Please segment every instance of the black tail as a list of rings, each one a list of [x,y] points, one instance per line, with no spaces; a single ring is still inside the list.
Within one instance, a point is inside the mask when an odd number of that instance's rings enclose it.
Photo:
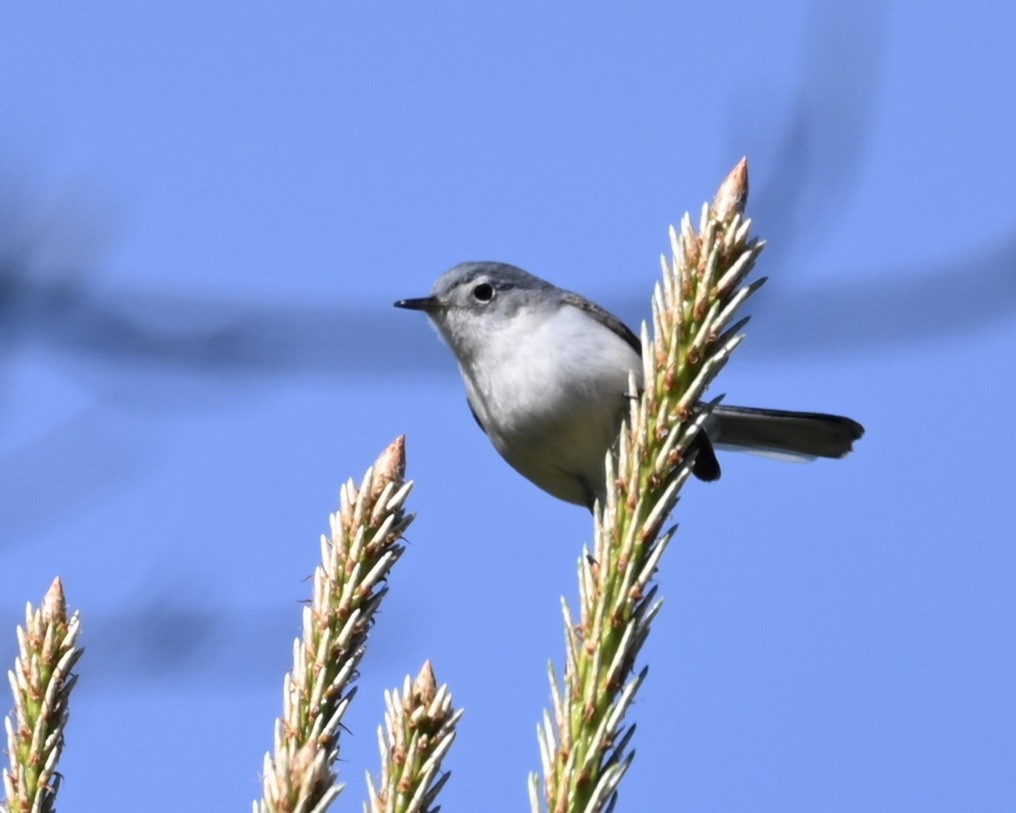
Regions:
[[[831,458],[842,458],[852,450],[853,443],[863,435],[864,427],[849,418],[827,414],[726,406],[716,406],[706,424],[706,434],[700,434],[693,473],[701,479],[708,481],[720,478],[720,468],[712,448],[716,446],[764,454],[808,460],[818,457]]]
[[[716,406],[708,424],[709,437],[715,445],[738,447],[747,451],[770,452],[804,458],[842,458],[851,451],[853,443],[864,434],[863,426],[848,418],[826,414],[725,406]]]

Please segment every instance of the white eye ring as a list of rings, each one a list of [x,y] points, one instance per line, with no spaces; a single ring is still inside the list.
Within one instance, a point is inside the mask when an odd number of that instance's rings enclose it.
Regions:
[[[480,303],[488,303],[495,297],[495,290],[493,286],[486,282],[481,282],[472,289],[473,298]]]

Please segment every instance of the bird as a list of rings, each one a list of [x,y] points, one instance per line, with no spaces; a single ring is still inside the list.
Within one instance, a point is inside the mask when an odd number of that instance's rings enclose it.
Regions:
[[[641,342],[622,320],[588,299],[504,262],[462,262],[438,277],[429,296],[397,300],[394,307],[424,312],[456,357],[472,415],[502,457],[523,476],[556,498],[591,509],[606,498],[605,455],[615,444],[628,407],[629,374],[642,386]],[[719,479],[721,472],[714,448],[728,448],[790,459],[843,458],[865,431],[859,423],[843,416],[820,413],[715,405],[693,447],[692,473],[705,482]]]

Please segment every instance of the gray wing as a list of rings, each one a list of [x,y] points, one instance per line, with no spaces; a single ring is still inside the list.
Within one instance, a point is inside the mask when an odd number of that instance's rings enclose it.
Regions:
[[[585,312],[623,339],[640,355],[642,351],[640,339],[618,318],[605,309],[579,295],[569,291],[563,291],[563,301]],[[711,440],[705,432],[700,432],[693,444],[694,461],[693,472],[699,479],[709,482],[719,479],[722,473]]]
[[[562,301],[585,312],[597,321],[605,326],[625,341],[640,355],[642,351],[640,339],[627,325],[604,308],[574,292],[561,290]]]

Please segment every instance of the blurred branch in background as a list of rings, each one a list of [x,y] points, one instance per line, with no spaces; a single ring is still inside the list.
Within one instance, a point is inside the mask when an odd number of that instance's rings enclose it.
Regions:
[[[96,406],[84,409],[61,421],[36,437],[0,456],[0,515],[4,518],[0,533],[0,555],[17,541],[25,541],[54,522],[61,522],[86,510],[96,500],[127,487],[149,469],[153,451],[134,430],[132,422],[125,424],[119,412]]]
[[[733,107],[736,118],[730,125],[729,150],[734,154],[771,155],[765,166],[769,177],[754,186],[753,207],[757,221],[765,222],[770,246],[766,260],[784,275],[792,272],[785,259],[801,247],[802,237],[820,241],[839,222],[864,171],[876,121],[885,58],[884,51],[889,9],[884,3],[862,2],[847,4],[813,3],[807,8],[800,68],[793,86],[795,94],[781,124],[772,128],[774,96],[771,87],[748,86],[741,102]]]
[[[0,234],[0,344],[7,359],[20,349],[41,348],[74,361],[69,373],[94,391],[95,397],[129,406],[133,403],[176,405],[175,400],[152,397],[163,392],[156,378],[137,380],[138,368],[168,376],[207,377],[212,387],[228,375],[255,383],[309,374],[346,375],[444,374],[446,362],[436,344],[407,342],[387,324],[388,303],[272,306],[247,305],[174,292],[96,291],[87,278],[61,279],[41,272],[36,263],[8,251],[5,235]],[[852,353],[876,349],[856,340],[877,331],[880,353],[889,345],[898,347],[990,326],[1016,314],[1016,262],[1014,233],[975,255],[957,247],[957,258],[930,265],[873,269],[849,275],[837,274],[834,281],[802,287],[770,302],[777,337],[783,336],[778,352],[791,355],[847,349],[838,328],[850,331]],[[796,346],[802,324],[823,327],[808,336],[808,347]],[[885,320],[887,309],[907,302],[906,319]],[[964,286],[944,285],[962,269]],[[129,387],[116,384],[116,377],[129,375]],[[618,310],[632,308],[615,295]],[[356,347],[353,353],[336,353],[337,347]],[[146,381],[156,392],[145,394]]]

